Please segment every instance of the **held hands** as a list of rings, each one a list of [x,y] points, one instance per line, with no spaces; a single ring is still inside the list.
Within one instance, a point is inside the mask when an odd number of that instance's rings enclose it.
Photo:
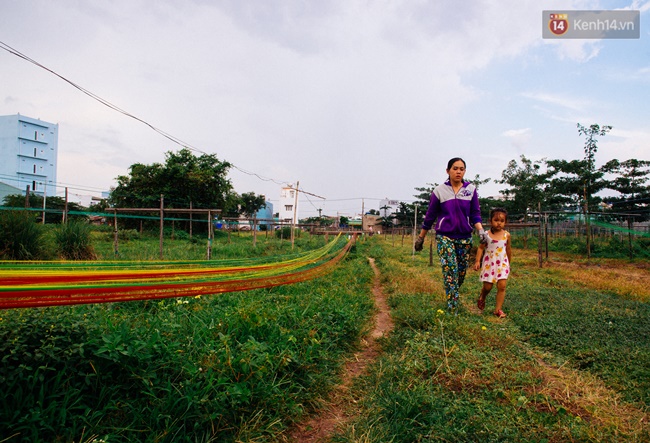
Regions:
[[[415,242],[414,246],[414,250],[417,251],[417,252],[422,251],[423,247],[424,239],[423,237],[418,236]]]
[[[483,229],[482,229],[478,231],[478,234],[480,239],[480,243],[487,244],[489,241],[489,237],[487,231],[486,231]]]

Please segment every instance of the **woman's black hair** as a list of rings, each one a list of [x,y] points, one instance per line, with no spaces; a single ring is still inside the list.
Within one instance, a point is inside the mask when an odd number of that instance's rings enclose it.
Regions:
[[[499,213],[503,213],[507,221],[507,215],[508,217],[507,211],[505,208],[501,207],[496,207],[491,209],[489,218],[491,221],[495,214]]]
[[[466,163],[463,159],[459,157],[455,157],[455,158],[450,159],[447,166],[447,170],[451,169],[454,163],[461,160],[466,168]]]

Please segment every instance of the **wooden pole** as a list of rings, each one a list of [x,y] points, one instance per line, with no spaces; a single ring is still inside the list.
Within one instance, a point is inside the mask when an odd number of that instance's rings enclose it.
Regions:
[[[193,208],[193,204],[191,200],[190,202],[190,218],[189,235],[190,239],[192,239],[192,235],[193,219],[193,214],[192,210]],[[210,215],[210,211],[208,214]]]
[[[26,186],[25,199],[25,207],[26,209],[30,207],[29,197],[30,195],[30,186],[28,185]]]
[[[160,196],[160,229],[159,250],[160,258],[162,261],[163,257],[163,240],[164,218],[164,196],[162,193]]]
[[[584,187],[584,197],[585,201],[584,208],[585,218],[586,236],[586,240],[587,258],[589,259],[591,255],[591,227],[589,217],[589,209],[588,205],[586,185]]]
[[[631,216],[628,216],[628,242],[630,259],[634,258],[633,257],[632,236],[633,221]]]
[[[210,260],[211,258],[212,241],[213,235],[213,229],[211,211],[209,211],[208,214],[208,240],[207,255],[207,259]]]
[[[542,223],[541,204],[542,203],[538,202],[538,264],[541,269],[543,264],[542,251]]]
[[[294,248],[294,237],[295,237],[294,233],[297,215],[298,193],[299,185],[299,181],[297,181],[295,190],[294,201],[294,211],[291,228],[291,243],[292,251]]]
[[[115,257],[119,257],[118,242],[118,237],[117,216],[117,212],[118,211],[114,210],[114,253]]]
[[[62,222],[65,223],[67,223],[67,219],[68,219],[67,215],[68,209],[68,187],[66,187],[65,190],[65,204],[64,209]]]
[[[414,259],[415,255],[415,250],[414,245],[415,247],[416,236],[417,214],[418,206],[416,205],[415,204],[414,219],[413,235],[412,240],[412,259]]]
[[[257,233],[257,221],[256,214],[254,214],[253,219],[253,247],[256,247]]]
[[[42,215],[42,222],[43,226],[45,223],[46,211],[46,207],[47,187],[47,182],[45,182],[44,186],[43,203],[42,210],[43,208]]]
[[[548,214],[546,213],[544,214],[545,244],[545,257],[548,262],[549,255],[548,238]]]

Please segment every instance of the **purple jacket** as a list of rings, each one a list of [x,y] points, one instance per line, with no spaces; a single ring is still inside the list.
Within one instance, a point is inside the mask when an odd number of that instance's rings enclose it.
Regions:
[[[435,230],[437,235],[443,235],[453,239],[470,238],[476,223],[482,222],[477,190],[475,186],[469,182],[464,182],[459,192],[455,194],[448,179],[444,184],[438,185],[431,194],[430,202],[421,229],[430,230],[436,220]]]

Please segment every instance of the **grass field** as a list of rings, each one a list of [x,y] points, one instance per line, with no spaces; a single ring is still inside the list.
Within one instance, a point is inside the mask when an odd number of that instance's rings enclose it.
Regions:
[[[4,392],[0,405],[0,442],[133,442],[286,442],[288,429],[318,405],[337,382],[343,362],[351,356],[363,334],[369,330],[373,313],[372,272],[366,258],[375,258],[396,326],[394,332],[382,341],[383,352],[354,384],[348,413],[353,418],[330,439],[335,442],[511,441],[515,442],[614,441],[649,441],[650,367],[650,271],[647,263],[621,260],[584,260],[554,253],[542,270],[537,267],[537,253],[515,248],[512,277],[509,282],[504,310],[510,315],[504,321],[476,311],[474,304],[480,286],[475,272],[470,272],[461,294],[464,308],[458,317],[447,316],[436,257],[432,268],[425,254],[413,257],[408,246],[379,235],[359,242],[347,259],[328,276],[309,282],[263,290],[160,301],[0,311],[0,379]],[[249,235],[216,238],[213,258],[291,254],[291,243],[262,235],[254,249]],[[120,259],[159,259],[156,239],[134,239],[120,242]],[[206,245],[201,241],[165,242],[166,259],[204,259]],[[113,259],[110,236],[99,232],[93,242],[98,257]],[[294,247],[307,249],[321,246],[325,239],[302,234]]]
[[[461,294],[466,309],[459,317],[447,316],[438,263],[429,268],[427,257],[412,258],[407,247],[387,247],[385,242],[374,247],[367,253],[380,257],[376,261],[382,272],[385,289],[389,292],[396,329],[385,343],[385,351],[368,376],[359,380],[355,394],[358,403],[351,414],[358,417],[333,439],[337,442],[501,441],[507,442],[624,441],[649,441],[650,435],[648,420],[650,365],[650,274],[647,262],[632,263],[613,260],[587,262],[564,255],[553,254],[549,263],[539,270],[536,252],[515,249],[513,267],[504,308],[510,315],[503,321],[487,314],[495,299],[489,297],[485,315],[480,315],[474,304],[480,288],[476,272],[470,272]]]

